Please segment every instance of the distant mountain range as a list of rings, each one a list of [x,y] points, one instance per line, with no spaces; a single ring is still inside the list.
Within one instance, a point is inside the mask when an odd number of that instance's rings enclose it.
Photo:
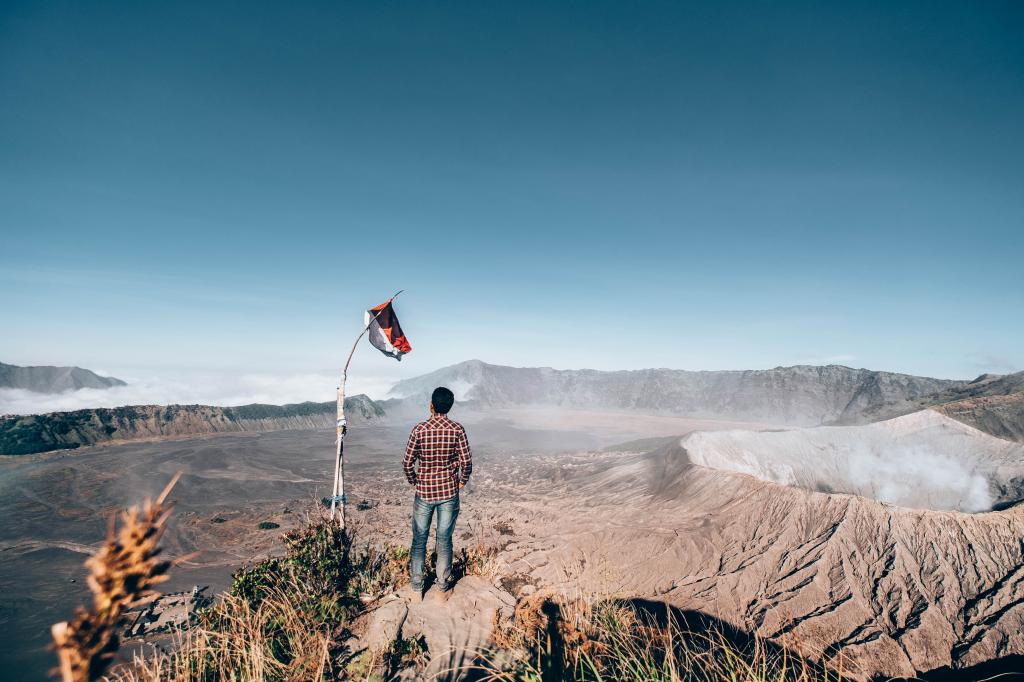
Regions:
[[[571,370],[507,367],[471,360],[395,384],[391,396],[425,401],[434,387],[442,384],[454,390],[458,398],[483,407],[542,405],[571,408],[626,410],[707,418],[727,418],[799,426],[873,421],[869,415],[887,405],[902,404],[966,386],[966,381],[945,380],[834,365],[778,367],[773,369],[730,371],[692,371],[665,369],[622,371]]]
[[[879,421],[930,408],[1000,438],[1024,442],[1024,372],[1008,375],[984,375],[972,381],[946,380],[833,365],[780,367],[764,370],[726,371],[692,371],[661,369],[626,371],[566,370],[508,367],[471,360],[395,384],[388,400],[374,401],[365,396],[354,396],[345,403],[352,423],[408,418],[421,412],[435,386],[444,385],[452,389],[467,410],[537,406],[577,409],[598,409],[757,422],[789,426],[849,425]],[[24,454],[118,440],[221,432],[297,428],[331,428],[334,424],[334,402],[274,406],[215,407],[198,405],[138,406],[0,418],[0,454]]]
[[[85,388],[104,389],[116,386],[126,386],[126,382],[116,378],[101,376],[89,370],[78,367],[40,366],[19,366],[0,363],[0,388],[17,388],[42,393],[58,393]]]
[[[265,431],[292,429],[334,428],[336,419],[336,402],[307,402],[280,406],[259,404],[230,407],[199,405],[149,405],[91,409],[35,415],[0,417],[0,454],[19,455],[63,449],[72,449],[101,442],[170,437],[226,432]],[[346,417],[350,423],[359,424],[377,421],[385,416],[384,411],[364,394],[345,398]]]

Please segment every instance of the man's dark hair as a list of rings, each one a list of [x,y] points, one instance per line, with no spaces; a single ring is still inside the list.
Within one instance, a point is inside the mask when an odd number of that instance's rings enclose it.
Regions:
[[[452,391],[445,387],[438,387],[433,392],[431,398],[431,402],[436,413],[445,414],[449,412],[455,401],[454,395]]]

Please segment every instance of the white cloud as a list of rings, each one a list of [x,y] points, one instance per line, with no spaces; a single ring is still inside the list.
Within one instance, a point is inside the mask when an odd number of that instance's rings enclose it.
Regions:
[[[44,394],[20,389],[0,388],[0,414],[32,414],[90,408],[145,404],[186,404],[239,405],[253,403],[283,404],[307,401],[324,402],[334,400],[338,377],[337,372],[313,372],[286,374],[252,373],[238,374],[211,372],[180,372],[144,375],[138,377],[112,372],[130,383],[126,386],[103,389],[84,389],[56,394]],[[365,393],[373,397],[383,397],[392,384],[391,380],[374,377],[351,377],[346,387],[347,395]]]

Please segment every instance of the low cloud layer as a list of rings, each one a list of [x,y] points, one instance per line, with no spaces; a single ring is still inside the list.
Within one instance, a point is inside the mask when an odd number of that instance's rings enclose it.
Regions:
[[[334,400],[338,377],[336,373],[320,372],[289,374],[272,374],[268,373],[238,374],[203,372],[177,372],[172,374],[150,374],[137,377],[113,373],[129,382],[127,386],[104,389],[84,389],[56,394],[44,394],[20,389],[0,388],[0,414],[33,414],[90,408],[145,404],[202,404],[226,406],[256,403],[283,404],[307,401],[323,402]],[[361,377],[351,379],[347,387],[347,394],[366,393],[372,397],[384,397],[392,381]]]

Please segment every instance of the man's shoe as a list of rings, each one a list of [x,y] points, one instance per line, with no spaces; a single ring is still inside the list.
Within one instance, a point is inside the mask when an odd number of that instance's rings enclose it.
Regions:
[[[446,590],[438,589],[433,590],[433,601],[440,603],[446,603],[451,595],[451,590],[450,588]]]
[[[423,591],[422,587],[418,588],[410,584],[404,587],[399,591],[399,595],[414,602],[422,602],[423,598]]]

